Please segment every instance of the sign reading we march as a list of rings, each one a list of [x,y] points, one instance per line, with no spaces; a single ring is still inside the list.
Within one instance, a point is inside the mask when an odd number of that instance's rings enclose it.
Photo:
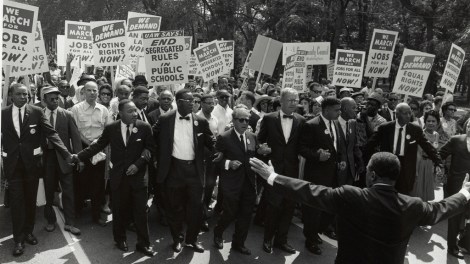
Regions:
[[[389,78],[392,61],[395,47],[398,37],[398,32],[382,30],[378,29],[374,29],[374,31],[369,51],[368,60],[364,74],[364,76],[369,77]]]
[[[93,43],[94,65],[97,66],[113,66],[127,64],[128,58],[126,55],[126,45],[127,41],[126,34],[126,22],[123,20],[118,20],[114,21],[102,21],[90,22],[93,36]]]
[[[127,23],[128,26],[127,30],[128,48],[128,52],[129,60],[131,64],[137,64],[138,57],[144,57],[144,48],[142,40],[142,33],[149,33],[151,32],[160,31],[161,17],[142,13],[128,12],[128,16]]]
[[[185,46],[185,39],[183,30],[177,30],[175,31],[164,31],[148,33],[143,33],[143,43],[145,50],[146,75],[151,84],[156,85],[179,84],[188,82],[188,64],[189,66],[187,55],[188,53]]]
[[[38,7],[5,0],[3,3],[3,25],[2,48],[3,46],[2,55],[2,63],[5,65],[10,65],[27,67],[31,67],[32,63],[32,56],[35,45],[35,32],[37,21],[38,11]]]
[[[93,43],[91,27],[89,23],[85,22],[65,21],[65,54],[71,54],[75,55],[74,62],[77,66],[80,59],[82,63],[89,65],[93,65]],[[58,48],[60,47],[58,44]],[[62,60],[58,60],[59,62]]]
[[[465,58],[465,51],[457,45],[453,44],[452,45],[448,58],[446,66],[444,70],[440,84],[440,86],[453,93]]]
[[[222,56],[217,41],[213,41],[208,43],[205,43],[205,45],[194,50],[194,53],[199,64],[199,68],[201,71],[204,80],[207,81],[214,79],[221,75],[223,75],[225,66],[225,61]]]
[[[347,50],[338,49],[336,53],[335,65],[334,70],[332,84],[335,85],[352,87],[361,88],[361,84],[364,64],[365,52],[361,51]]]

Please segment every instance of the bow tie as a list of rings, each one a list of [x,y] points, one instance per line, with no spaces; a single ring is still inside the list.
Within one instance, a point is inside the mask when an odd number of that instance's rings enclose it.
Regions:
[[[288,118],[293,119],[293,115],[283,115],[283,118]]]
[[[180,115],[179,119],[182,120],[184,119],[185,120],[189,121],[190,119],[189,115],[185,117],[181,117]]]

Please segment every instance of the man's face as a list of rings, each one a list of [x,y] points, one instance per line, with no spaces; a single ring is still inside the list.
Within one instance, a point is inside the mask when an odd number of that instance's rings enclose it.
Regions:
[[[414,104],[410,104],[410,106],[412,113],[414,117],[418,117],[419,115],[419,105]]]
[[[343,113],[347,119],[347,120],[352,119],[353,119],[356,117],[357,109],[357,105],[355,101],[349,101],[348,104],[346,104],[343,110]]]
[[[148,105],[149,95],[148,93],[142,93],[137,96],[133,97],[132,101],[133,101],[138,109],[142,109],[146,107]]]
[[[447,118],[452,118],[457,110],[455,106],[453,105],[449,105],[447,109],[444,114]]]
[[[432,105],[428,104],[426,104],[423,109],[423,114],[431,110],[432,110]]]
[[[85,100],[89,103],[95,102],[98,95],[98,88],[96,83],[92,82],[87,82],[84,87],[83,90],[84,90]]]
[[[58,106],[59,94],[57,93],[50,93],[45,95],[44,94],[44,98],[47,108],[51,110],[55,110]]]
[[[368,116],[373,117],[378,113],[378,108],[379,110],[380,105],[377,101],[373,100],[367,100],[366,105],[366,112]]]
[[[31,84],[30,87],[31,94],[32,96],[36,95],[37,89],[37,87],[33,84]]]
[[[126,79],[122,81],[122,85],[126,85],[127,87],[132,88],[132,82],[128,79]]]
[[[228,81],[227,78],[221,78],[218,80],[218,84],[219,90],[226,89],[227,89],[228,85]]]
[[[409,106],[402,106],[404,107],[400,107],[400,109],[397,109],[396,114],[396,118],[399,125],[403,126],[409,123],[411,119],[411,110]]]
[[[191,113],[193,108],[194,100],[192,93],[187,93],[183,94],[182,98],[177,101],[178,110],[180,114],[180,115],[185,116]]]
[[[122,85],[117,89],[116,94],[116,95],[119,101],[123,100],[124,99],[128,99],[130,94],[130,89],[129,87],[125,85]]]
[[[96,78],[99,78],[103,76],[103,74],[104,70],[102,69],[97,69],[96,72]]]
[[[340,104],[338,104],[336,105],[330,106],[326,108],[325,114],[325,118],[329,120],[337,120],[341,113],[341,108]]]
[[[236,116],[233,120],[233,124],[236,131],[241,134],[245,132],[248,127],[250,114],[248,111],[238,110],[237,111]]]
[[[281,99],[280,104],[281,102],[281,108],[284,113],[288,115],[296,111],[299,100],[298,94],[292,93],[288,93]]]
[[[256,86],[256,81],[254,80],[249,80],[247,84],[248,90],[253,92],[255,90]]]
[[[209,114],[213,111],[215,103],[213,98],[206,98],[205,100],[201,102],[201,108],[204,114]]]
[[[251,107],[251,101],[248,101],[246,97],[247,96],[243,94],[243,95],[240,96],[239,101],[240,104],[244,104],[244,105],[248,106],[247,104],[247,100],[250,104]]]
[[[395,110],[396,107],[398,103],[398,96],[395,94],[391,94],[389,97],[388,102],[388,106],[391,110]]]
[[[58,86],[59,81],[59,77],[55,75],[51,75],[51,79],[52,83],[56,86]]]
[[[65,97],[69,95],[70,86],[67,81],[62,81],[61,83],[60,81],[59,87],[58,85],[59,91],[60,91],[62,96]]]
[[[137,109],[136,105],[132,102],[128,102],[119,113],[120,116],[123,123],[127,124],[131,124],[136,122],[138,116]]]
[[[313,85],[311,92],[310,91],[311,98],[316,98],[320,96],[323,90],[321,86],[315,85],[314,87]]]
[[[218,101],[219,105],[223,106],[221,107],[226,107],[228,103],[229,99],[229,96],[224,94],[221,94],[223,95],[218,96]]]
[[[354,97],[354,101],[355,100],[357,104],[361,104],[364,100],[364,96],[360,95],[358,95]]]
[[[25,86],[21,86],[14,89],[13,88],[11,99],[14,105],[20,108],[25,105],[28,99],[28,92],[26,87]]]
[[[159,98],[158,98],[160,106],[164,111],[168,111],[168,109],[170,109],[173,99],[173,97],[170,92],[164,91],[166,92],[161,93]]]

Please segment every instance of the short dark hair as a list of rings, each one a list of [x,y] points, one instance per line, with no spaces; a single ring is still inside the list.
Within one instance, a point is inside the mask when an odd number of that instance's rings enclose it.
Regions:
[[[213,99],[215,98],[211,95],[209,94],[205,94],[201,96],[201,102],[204,102],[205,100],[211,98],[209,99]]]
[[[396,181],[400,173],[400,162],[397,156],[389,152],[378,152],[373,154],[370,160],[369,165],[369,169],[374,172],[380,178],[387,178],[391,180]]]
[[[416,99],[412,99],[408,104],[411,108],[411,105],[416,105],[418,108],[419,110],[420,104]]]
[[[188,89],[182,89],[178,91],[177,91],[175,95],[175,99],[178,100],[183,99],[183,96],[188,93],[190,93],[192,92]]]
[[[429,116],[431,116],[435,117],[435,120],[436,118],[438,125],[440,122],[440,115],[438,111],[434,110],[431,110],[427,112],[424,115],[424,122],[426,122]]]
[[[448,111],[446,110],[450,107],[448,106],[452,106],[456,107],[455,103],[451,101],[448,101],[446,102],[441,106],[442,112]]]
[[[438,104],[442,102],[443,101],[443,97],[441,96],[436,96],[434,99],[434,104]]]
[[[99,92],[100,94],[103,89],[108,89],[110,92],[111,90],[111,94],[113,91],[111,85],[110,85],[107,83],[103,84],[99,89]]]
[[[147,93],[148,95],[149,91],[147,87],[142,85],[138,85],[134,90],[133,93],[133,97],[136,97],[141,95],[142,94]]]
[[[326,97],[321,103],[321,107],[322,109],[326,109],[326,108],[331,106],[340,105],[341,103],[341,102],[338,98],[332,97]]]
[[[308,87],[310,91],[312,91],[314,86],[320,86],[321,88],[321,84],[320,84],[316,82],[313,82],[309,84]]]
[[[425,101],[421,101],[419,106],[420,108],[420,110],[421,114],[424,110],[424,108],[426,105],[430,105],[432,109],[433,106],[432,102],[428,100],[423,100]]]
[[[119,100],[118,109],[120,111],[122,111],[126,104],[128,104],[132,102],[130,99],[124,99],[120,101]]]
[[[252,105],[254,104],[256,100],[255,96],[252,92],[248,91],[244,91],[243,93],[242,91],[242,95],[245,95],[246,98],[251,101]]]

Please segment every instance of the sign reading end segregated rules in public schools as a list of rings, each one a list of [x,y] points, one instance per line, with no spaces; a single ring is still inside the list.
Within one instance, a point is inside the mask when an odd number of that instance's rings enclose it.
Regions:
[[[152,85],[162,85],[186,83],[188,80],[188,64],[189,66],[187,55],[188,53],[185,47],[185,39],[183,30],[177,30],[173,31],[164,31],[148,33],[142,33],[145,56],[145,61],[147,78]]]
[[[335,64],[332,84],[335,85],[352,87],[361,88],[365,56],[365,52],[363,51],[346,50],[338,49],[336,52]]]

